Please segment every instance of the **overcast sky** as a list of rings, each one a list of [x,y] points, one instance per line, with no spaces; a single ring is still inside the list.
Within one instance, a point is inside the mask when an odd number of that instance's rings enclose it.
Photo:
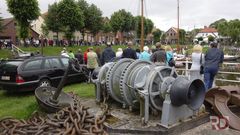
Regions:
[[[184,28],[186,30],[190,30],[194,28],[200,28],[222,18],[226,18],[227,20],[236,19],[240,19],[240,0],[180,0],[180,28]],[[177,0],[145,0],[146,5],[145,9],[145,14],[148,18],[152,19],[156,27],[166,31],[168,29],[173,26],[177,28]],[[89,3],[93,3],[99,7],[103,11],[103,15],[110,17],[113,12],[121,9],[125,9],[130,12],[134,15],[140,15],[140,0],[85,0]],[[60,0],[38,0],[40,8],[42,13],[47,11],[48,5]],[[0,10],[1,16],[5,18],[11,16],[7,11],[7,7],[5,1],[6,0],[0,0]]]

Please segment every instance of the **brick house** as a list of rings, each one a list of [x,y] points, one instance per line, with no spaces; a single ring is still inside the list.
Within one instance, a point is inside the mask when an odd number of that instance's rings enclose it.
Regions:
[[[16,45],[18,40],[17,33],[17,26],[16,28],[17,24],[16,21],[12,18],[5,18],[7,19],[3,19],[3,30],[4,31],[0,32],[0,40],[10,41],[15,45]],[[39,34],[36,32],[31,28],[30,29],[30,37],[32,37],[36,39],[40,38],[39,37]]]
[[[164,41],[168,44],[176,44],[178,40],[177,34],[178,30],[178,29],[174,27],[172,27],[167,31],[165,33],[166,37],[166,41]]]

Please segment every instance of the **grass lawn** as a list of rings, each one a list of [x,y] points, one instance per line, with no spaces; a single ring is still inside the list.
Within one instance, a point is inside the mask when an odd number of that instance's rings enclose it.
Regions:
[[[43,50],[43,54],[46,56],[55,56],[60,55],[61,50],[62,52],[63,47],[44,47]],[[4,49],[0,50],[0,58],[10,58],[12,57],[11,52],[11,50],[7,49]],[[71,49],[74,53],[78,51],[79,47],[82,51],[82,52],[86,51],[89,46],[75,46],[71,47],[66,47],[66,48],[69,52]],[[30,52],[37,52],[37,51],[41,52],[41,47],[35,48],[37,47],[21,47],[19,48],[23,50],[23,51]],[[116,45],[111,47],[115,50],[113,51],[117,51],[117,48],[121,48],[125,49],[127,47],[123,45]],[[106,46],[104,45],[98,47],[101,48],[102,51]],[[99,46],[93,46],[94,50]]]
[[[34,92],[24,93],[11,94],[6,92],[2,90],[0,90],[0,119],[4,117],[8,117],[9,116],[15,118],[21,119],[25,119],[31,116],[31,115],[34,111],[38,110],[38,105],[35,99]],[[79,84],[75,84],[69,85],[64,87],[64,91],[69,92],[73,92],[77,94],[82,98],[94,98],[94,85],[92,84],[83,83]]]

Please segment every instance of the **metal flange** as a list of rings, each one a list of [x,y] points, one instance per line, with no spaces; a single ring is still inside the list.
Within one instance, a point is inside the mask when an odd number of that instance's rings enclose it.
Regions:
[[[123,70],[122,75],[121,73],[120,84],[120,89],[121,95],[124,100],[127,104],[128,105],[134,107],[134,101],[137,99],[136,96],[135,90],[133,89],[136,82],[135,83],[136,76],[140,69],[144,67],[144,66],[151,65],[155,65],[152,62],[140,60],[136,60]],[[142,77],[141,79],[143,79]]]
[[[121,75],[125,68],[127,68],[129,64],[130,64],[135,61],[132,59],[122,59],[112,65],[108,71],[106,75],[106,83],[108,94],[114,99],[120,103],[125,104],[126,104],[124,100],[121,95],[120,89],[120,85],[119,84]]]
[[[164,100],[164,96],[161,95],[164,94],[168,88],[168,85],[172,85],[171,84],[176,77],[178,76],[174,68],[172,68],[164,66],[156,66],[149,74],[147,80],[147,84],[149,92],[151,105],[156,109],[158,110],[162,110],[162,108]]]

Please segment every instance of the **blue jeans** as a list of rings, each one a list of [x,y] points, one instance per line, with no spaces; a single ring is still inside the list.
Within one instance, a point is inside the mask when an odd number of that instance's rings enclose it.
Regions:
[[[216,75],[219,69],[218,67],[205,67],[204,70],[204,80],[206,89],[208,92],[208,89],[212,88],[213,83],[215,75]]]

